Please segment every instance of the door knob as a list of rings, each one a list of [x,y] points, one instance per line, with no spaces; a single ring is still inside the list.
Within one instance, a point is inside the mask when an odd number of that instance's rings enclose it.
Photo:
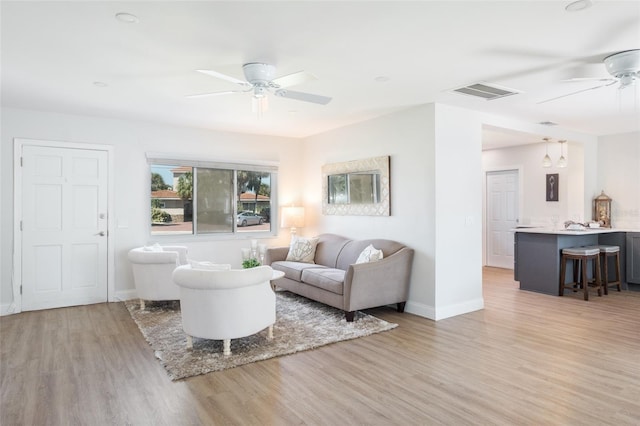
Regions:
[[[95,234],[93,235],[96,236],[105,236],[105,232],[103,231],[101,231]]]

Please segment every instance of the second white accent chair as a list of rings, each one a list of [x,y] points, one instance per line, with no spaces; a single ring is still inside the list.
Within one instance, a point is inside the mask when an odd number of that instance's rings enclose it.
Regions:
[[[131,263],[137,295],[140,300],[141,309],[145,309],[145,300],[157,301],[172,300],[178,300],[180,297],[180,288],[172,281],[172,273],[177,267],[188,263],[187,254],[187,247],[181,246],[156,246],[134,248],[128,252],[128,258]]]

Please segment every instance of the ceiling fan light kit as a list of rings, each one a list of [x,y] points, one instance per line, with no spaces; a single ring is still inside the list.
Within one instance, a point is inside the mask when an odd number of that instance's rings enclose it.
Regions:
[[[619,52],[608,56],[604,59],[604,63],[608,72],[616,78],[620,80],[620,88],[623,88],[633,84],[638,77],[640,72],[640,49],[635,49]]]

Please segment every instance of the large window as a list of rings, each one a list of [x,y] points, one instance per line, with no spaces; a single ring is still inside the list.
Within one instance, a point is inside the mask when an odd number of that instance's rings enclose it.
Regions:
[[[275,233],[276,227],[272,225],[271,212],[275,210],[276,203],[274,199],[277,169],[272,166],[239,165],[201,162],[172,162],[166,160],[150,159],[151,187],[151,235],[193,234],[198,235],[226,235],[238,233]]]

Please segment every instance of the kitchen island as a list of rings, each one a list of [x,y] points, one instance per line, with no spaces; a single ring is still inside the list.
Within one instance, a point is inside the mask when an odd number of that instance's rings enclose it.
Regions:
[[[579,230],[571,230],[543,228],[516,228],[514,236],[514,279],[520,282],[520,289],[559,296],[559,283],[561,252],[562,248],[602,244],[620,246],[620,263],[622,288],[627,290],[626,275],[626,231],[608,228],[602,228]],[[566,281],[571,281],[572,268],[568,266]],[[610,280],[613,279],[613,268],[609,268]]]

